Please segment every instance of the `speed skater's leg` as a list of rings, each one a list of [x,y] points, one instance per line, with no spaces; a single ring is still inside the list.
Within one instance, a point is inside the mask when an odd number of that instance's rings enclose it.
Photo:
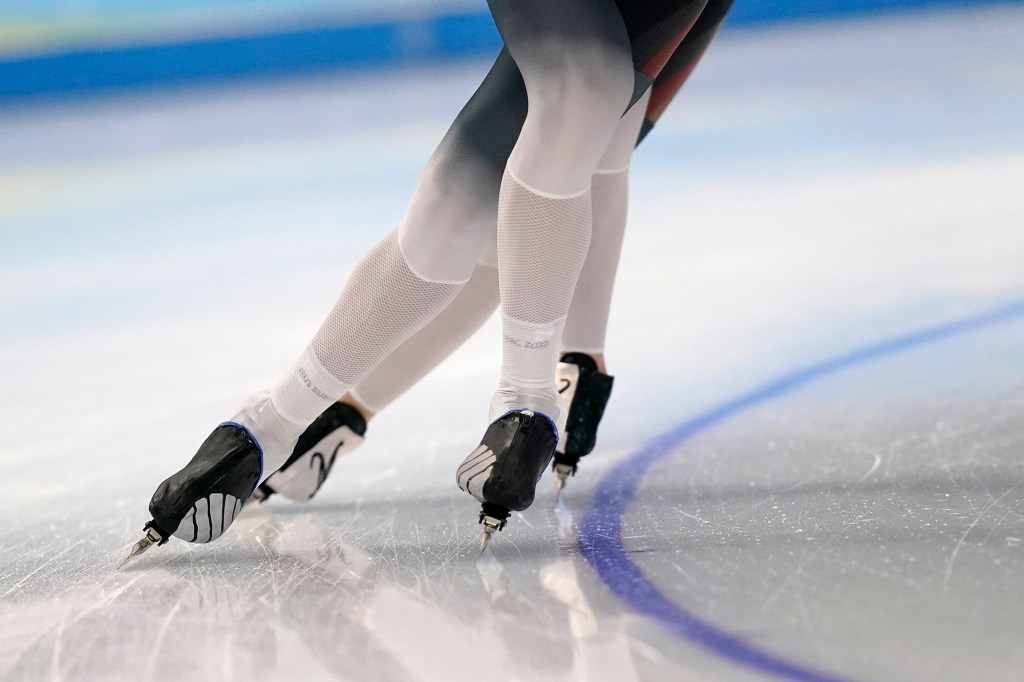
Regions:
[[[596,355],[604,352],[609,307],[625,229],[628,204],[628,175],[637,136],[643,123],[650,92],[648,90],[620,120],[613,140],[594,173],[592,202],[593,222],[590,245],[572,300],[562,340],[562,351]]]
[[[150,501],[150,511],[161,528],[188,542],[213,541],[227,529],[262,478],[270,475],[286,463],[304,430],[378,362],[447,305],[461,289],[461,283],[432,279],[414,270],[402,250],[397,232],[393,231],[357,265],[333,309],[293,368],[271,389],[250,396],[232,418],[217,428],[186,467],[162,482]],[[225,513],[209,521],[209,533],[195,528],[195,520],[217,504]],[[221,490],[227,481],[244,467],[244,480],[231,483],[230,490]],[[235,507],[227,514],[228,494]]]
[[[470,279],[453,302],[432,321],[379,364],[352,389],[351,396],[374,413],[381,411],[410,388],[472,336],[494,312],[498,304],[498,274],[496,263],[480,260]]]
[[[491,422],[481,442],[457,470],[457,484],[484,504],[481,518],[489,532],[502,526],[511,510],[523,510],[532,504],[537,481],[553,455],[557,436],[553,421],[561,410],[554,384],[554,372],[562,332],[574,289],[589,246],[591,227],[591,179],[633,94],[634,78],[628,38],[618,10],[610,0],[577,0],[555,3],[544,0],[489,0],[490,9],[504,40],[524,77],[529,103],[528,115],[505,172],[499,197],[498,246],[503,358],[500,383],[491,405]]]
[[[401,224],[372,249],[355,268],[335,306],[298,362],[273,388],[250,396],[231,419],[217,428],[188,465],[159,486],[149,505],[163,537],[172,534],[189,541],[204,542],[215,539],[226,529],[262,478],[269,476],[289,459],[302,432],[325,410],[387,356],[449,305],[470,277],[485,239],[493,232],[500,175],[527,113],[523,80],[508,53],[504,50],[476,93],[462,111],[429,162]],[[198,531],[186,521],[219,504],[222,513]]]
[[[575,473],[579,458],[593,450],[598,426],[610,395],[613,379],[598,362],[603,356],[608,314],[627,216],[629,167],[649,97],[648,91],[630,109],[620,121],[614,137],[593,176],[593,226],[590,247],[572,301],[562,341],[562,354],[556,369],[556,385],[567,407],[559,423],[560,438],[554,462],[558,488],[562,489],[568,476]]]
[[[492,420],[509,411],[527,409],[557,419],[560,409],[553,381],[557,352],[576,281],[587,254],[591,230],[591,179],[633,94],[634,79],[628,39],[617,8],[608,0],[579,0],[554,4],[540,0],[492,0],[490,5],[497,24],[524,77],[529,101],[529,112],[503,178],[499,201],[498,246],[503,352],[501,381],[491,406]]]
[[[287,462],[258,488],[257,495],[262,501],[275,492],[297,503],[311,499],[321,487],[338,458],[355,450],[363,441],[369,420],[417,382],[472,335],[494,311],[498,302],[497,266],[481,261],[468,281],[450,305],[367,374],[338,402],[329,406],[304,432]]]
[[[627,175],[631,150],[618,135],[594,179],[594,226],[590,250],[578,283],[563,338],[563,354],[557,370],[558,387],[569,406],[569,412],[555,459],[559,487],[563,486],[567,476],[575,473],[579,458],[591,452],[596,442],[596,432],[610,394],[612,379],[605,368],[604,348],[610,302],[626,219]],[[693,71],[720,27],[733,0],[708,0],[694,23],[692,13],[701,3],[685,3],[679,11],[656,22],[646,33],[653,35],[670,35],[682,29],[686,33],[666,63],[658,61],[664,50],[658,43],[633,37],[634,54],[639,70],[657,76],[647,98],[642,128],[637,144],[643,139]],[[632,35],[641,22],[628,22]],[[648,55],[643,55],[640,45],[647,45]]]
[[[399,227],[380,242],[353,272],[339,300],[299,361],[274,389],[268,401],[256,401],[291,424],[282,429],[278,418],[266,420],[254,408],[243,409],[238,421],[251,430],[257,441],[295,439],[305,426],[452,302],[474,271],[482,246],[493,230],[500,171],[526,115],[525,88],[517,67],[504,50],[475,94],[460,113],[428,163]],[[289,446],[279,461],[270,470],[276,469],[292,453]]]

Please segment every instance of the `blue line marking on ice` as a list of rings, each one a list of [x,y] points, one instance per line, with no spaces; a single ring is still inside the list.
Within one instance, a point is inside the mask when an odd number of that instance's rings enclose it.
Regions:
[[[838,682],[844,678],[804,667],[744,641],[673,602],[659,591],[627,553],[622,536],[623,515],[650,467],[676,450],[678,446],[699,433],[752,407],[792,392],[816,380],[874,360],[992,326],[1024,318],[1023,300],[986,313],[960,319],[896,337],[798,369],[697,415],[648,442],[614,467],[599,481],[578,530],[578,540],[582,555],[611,590],[634,609],[652,618],[677,635],[734,662],[783,678],[817,682]]]

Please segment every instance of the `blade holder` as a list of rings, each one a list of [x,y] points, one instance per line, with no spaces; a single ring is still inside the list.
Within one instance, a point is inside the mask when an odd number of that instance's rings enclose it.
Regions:
[[[504,528],[510,515],[510,511],[506,508],[489,502],[484,502],[479,515],[479,523],[484,525],[486,532],[500,531]]]
[[[165,531],[157,525],[155,521],[151,520],[144,527],[145,535],[150,539],[151,543],[155,543],[157,546],[161,546],[169,541],[170,534]]]

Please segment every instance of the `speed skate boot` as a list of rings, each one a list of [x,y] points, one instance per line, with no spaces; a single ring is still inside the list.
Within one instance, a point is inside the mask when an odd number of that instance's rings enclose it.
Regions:
[[[585,353],[572,352],[564,354],[556,367],[556,385],[567,407],[562,411],[564,422],[559,430],[562,436],[554,456],[553,467],[556,474],[556,485],[560,493],[564,489],[567,479],[576,473],[580,458],[590,453],[595,447],[598,426],[601,420],[611,393],[614,377],[600,372],[594,359]]]
[[[309,501],[320,489],[338,458],[358,448],[363,442],[367,426],[365,419],[357,409],[345,403],[334,403],[325,410],[300,436],[292,453],[284,465],[259,486],[253,494],[253,499],[262,502],[275,493],[295,502]]]
[[[154,544],[162,545],[172,536],[192,543],[207,543],[220,537],[238,515],[256,487],[262,474],[263,452],[247,428],[232,422],[225,422],[218,426],[206,439],[186,466],[160,484],[148,504],[152,519],[144,528],[145,535],[132,549],[122,566]]]
[[[522,511],[529,507],[534,500],[536,485],[552,458],[558,440],[555,424],[546,415],[528,410],[514,410],[503,415],[489,425],[479,445],[458,467],[456,477],[458,486],[483,504],[478,521],[485,527],[481,536],[480,552],[484,550],[492,534],[504,527],[511,511]]]

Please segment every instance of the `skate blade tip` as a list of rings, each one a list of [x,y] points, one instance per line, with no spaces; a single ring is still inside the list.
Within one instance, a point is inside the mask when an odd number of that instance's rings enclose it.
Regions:
[[[119,571],[129,564],[132,560],[137,557],[139,553],[134,551],[134,547],[124,559],[119,562],[116,566],[114,570]]]
[[[145,536],[132,546],[127,556],[116,566],[115,570],[120,570],[126,566],[131,561],[145,552],[157,542],[147,533]]]
[[[478,558],[482,558],[490,542],[493,535],[493,530],[485,530],[481,532],[479,549]]]

